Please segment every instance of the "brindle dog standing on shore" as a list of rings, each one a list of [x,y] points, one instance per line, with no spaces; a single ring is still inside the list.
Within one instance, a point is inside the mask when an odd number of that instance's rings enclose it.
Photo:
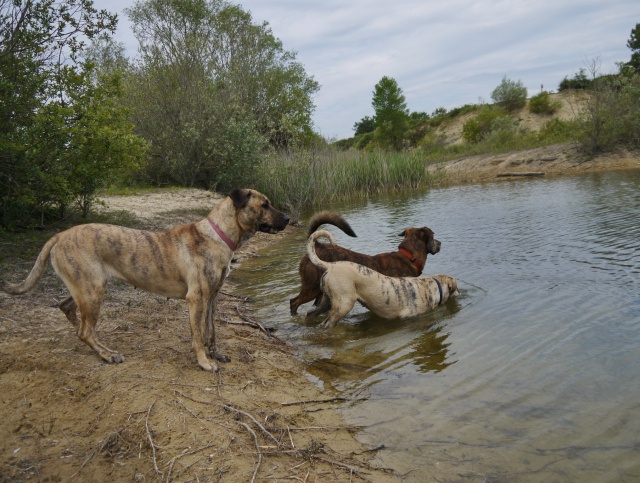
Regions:
[[[18,285],[0,281],[0,289],[12,295],[22,294],[34,288],[42,275],[49,255],[56,274],[64,281],[71,295],[58,305],[76,329],[78,337],[109,363],[122,363],[124,356],[100,343],[95,331],[107,281],[111,278],[118,278],[146,291],[172,298],[187,299],[193,348],[199,365],[203,369],[216,372],[219,368],[213,359],[226,362],[230,360],[215,349],[214,317],[217,295],[228,273],[233,253],[251,235],[258,231],[275,233],[285,228],[289,221],[287,216],[273,208],[267,198],[256,190],[233,190],[204,220],[162,232],[153,232],[103,224],[89,224],[77,226],[55,235],[45,244],[26,280]],[[78,308],[80,313],[79,321],[76,312]]]
[[[424,268],[428,254],[436,255],[440,250],[442,244],[435,238],[432,230],[426,226],[421,228],[407,228],[400,235],[403,239],[396,252],[383,253],[372,256],[352,251],[337,245],[329,245],[321,243],[315,243],[315,251],[320,259],[328,262],[341,261],[349,261],[363,265],[388,276],[419,276]],[[294,298],[290,300],[290,310],[292,315],[296,314],[299,306],[315,299],[316,309],[309,312],[310,316],[330,309],[327,301],[321,302],[322,296],[320,281],[325,269],[311,263],[308,255],[304,255],[299,264],[299,270],[301,281],[300,293]],[[355,237],[356,235],[350,225],[340,214],[330,211],[323,211],[314,215],[310,220],[307,236],[310,237],[322,224],[331,224],[337,227],[350,236]]]

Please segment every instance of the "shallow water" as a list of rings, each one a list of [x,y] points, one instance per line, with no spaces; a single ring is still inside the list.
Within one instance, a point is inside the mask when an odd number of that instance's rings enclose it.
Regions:
[[[370,254],[396,250],[403,228],[429,225],[443,245],[440,254],[429,256],[424,274],[448,273],[458,279],[462,295],[429,314],[404,321],[385,321],[358,307],[332,330],[320,329],[319,320],[289,315],[289,300],[299,289],[298,262],[304,251],[304,231],[265,251],[232,274],[242,293],[255,298],[259,317],[297,347],[313,380],[355,400],[341,409],[347,422],[363,427],[358,438],[375,447],[384,445],[377,462],[398,471],[408,481],[425,481],[429,475],[468,481],[640,481],[640,170],[434,189],[416,196],[392,197],[334,207],[348,219],[359,238],[349,238],[330,225],[340,245]],[[303,315],[312,305],[307,303],[299,312]]]

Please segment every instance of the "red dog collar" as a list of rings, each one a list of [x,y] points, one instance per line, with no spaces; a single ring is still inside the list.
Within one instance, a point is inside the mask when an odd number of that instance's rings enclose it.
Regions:
[[[232,251],[236,251],[237,247],[236,246],[228,237],[214,222],[207,218],[207,219],[214,230],[219,236],[227,245]]]
[[[399,248],[399,252],[406,256],[414,265],[418,270],[420,274],[421,272],[422,274],[423,268],[417,260],[410,252],[403,248]]]

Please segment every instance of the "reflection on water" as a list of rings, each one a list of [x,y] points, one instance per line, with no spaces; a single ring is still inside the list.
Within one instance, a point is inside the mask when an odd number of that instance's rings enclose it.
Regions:
[[[376,373],[385,373],[393,368],[398,369],[410,363],[419,372],[440,372],[456,361],[448,353],[449,342],[447,342],[446,321],[461,309],[458,300],[450,300],[437,310],[423,317],[405,320],[390,321],[367,313],[358,325],[359,339],[354,340],[334,339],[333,343],[334,347],[339,345],[339,350],[335,350],[324,357],[318,359],[308,367],[309,372],[327,384],[341,390],[354,389],[357,394],[376,382]],[[307,340],[315,344],[323,344],[323,335],[312,337]]]
[[[640,176],[639,170],[547,180],[543,179],[437,189],[413,197],[378,199],[339,208],[360,236],[353,240],[330,226],[339,244],[368,254],[394,250],[401,240],[397,235],[408,226],[430,226],[443,245],[440,253],[428,258],[425,274],[443,273],[458,277],[462,295],[426,315],[402,321],[381,320],[359,306],[333,329],[319,329],[319,320],[289,315],[288,300],[298,292],[297,265],[304,252],[304,230],[245,264],[231,275],[255,300],[261,318],[297,347],[315,380],[330,388],[367,400],[341,408],[347,421],[365,428],[358,437],[374,446],[386,445],[379,455],[380,464],[394,468],[409,481],[428,481],[426,474],[441,480],[570,481],[635,481],[640,479]],[[311,306],[301,306],[301,315]]]

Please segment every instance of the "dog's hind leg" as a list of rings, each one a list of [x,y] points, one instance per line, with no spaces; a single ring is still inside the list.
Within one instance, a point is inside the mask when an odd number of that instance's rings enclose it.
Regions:
[[[316,308],[308,311],[306,315],[307,317],[314,316],[324,313],[331,309],[331,301],[328,296],[321,294],[320,298],[319,303],[316,304]]]
[[[317,287],[306,287],[303,281],[303,285],[300,292],[297,296],[290,300],[290,311],[291,315],[296,315],[297,311],[300,306],[313,300],[317,298],[323,294],[320,291]]]
[[[73,297],[69,296],[63,301],[59,304],[59,308],[61,309],[73,326],[77,328],[79,323],[79,320],[76,313],[77,309],[77,305],[73,299]]]
[[[335,326],[337,322],[347,315],[353,308],[357,299],[344,294],[338,295],[334,293],[331,298],[331,308],[328,317],[322,322],[321,326],[325,328],[330,328]],[[325,298],[329,297],[325,292]]]
[[[87,260],[77,260],[63,252],[53,252],[52,257],[52,264],[56,272],[66,285],[71,295],[59,304],[59,308],[64,312],[67,318],[75,327],[78,338],[90,347],[105,361],[109,363],[120,363],[125,361],[124,357],[116,351],[111,350],[99,341],[95,331],[101,306],[104,299],[104,291],[107,281],[107,277],[101,264],[96,265]],[[80,315],[79,321],[76,313],[79,308]]]
[[[116,351],[110,349],[100,342],[97,336],[95,329],[98,321],[99,313],[104,297],[104,286],[95,285],[92,287],[83,286],[82,291],[82,299],[78,299],[77,305],[80,312],[80,322],[77,328],[77,334],[79,338],[96,352],[105,361],[109,363],[122,363],[125,359],[121,354]]]
[[[337,307],[334,303],[328,317],[322,322],[321,326],[325,328],[331,328],[335,326],[339,320],[340,320],[348,314],[353,306],[350,307],[346,306],[341,306]]]

